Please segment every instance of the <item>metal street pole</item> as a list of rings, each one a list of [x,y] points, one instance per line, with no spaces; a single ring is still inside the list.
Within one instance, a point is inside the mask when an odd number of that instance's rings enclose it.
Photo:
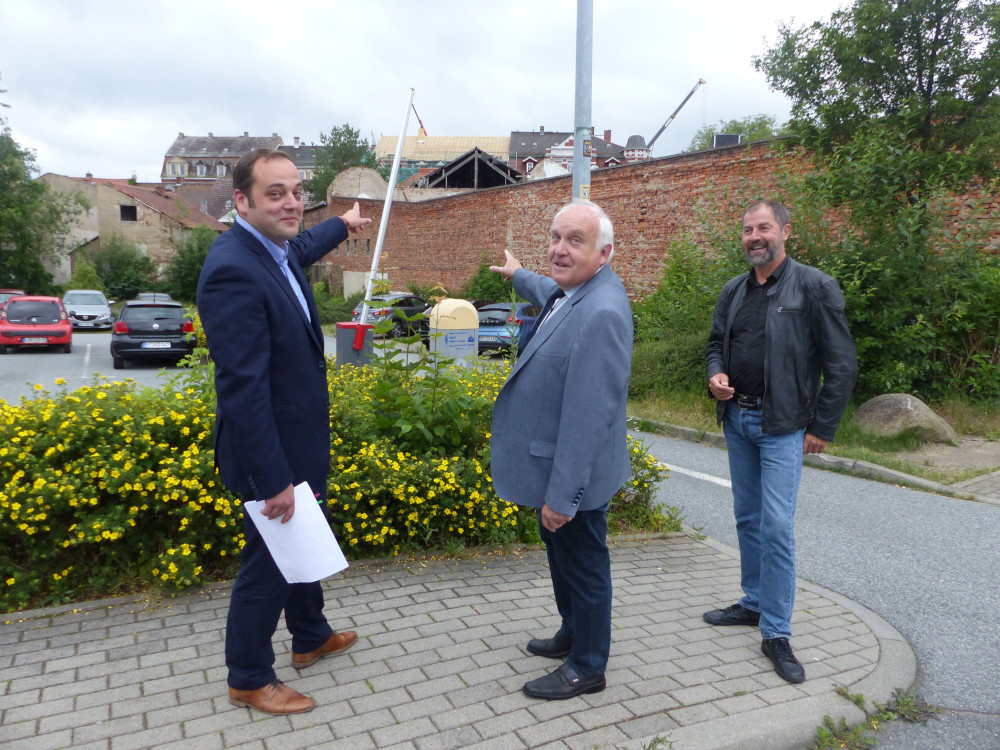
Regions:
[[[592,96],[593,0],[577,0],[576,78],[575,101],[573,174],[573,199],[590,199],[590,171],[592,148],[592,116],[591,112]]]
[[[363,331],[361,339],[356,338],[354,349],[360,350],[363,339],[363,333],[369,310],[369,301],[372,295],[374,280],[378,270],[386,230],[403,149],[410,111],[413,106],[413,99],[415,90],[411,88],[408,95],[408,100],[397,144],[390,175],[373,257],[361,313],[359,330]]]

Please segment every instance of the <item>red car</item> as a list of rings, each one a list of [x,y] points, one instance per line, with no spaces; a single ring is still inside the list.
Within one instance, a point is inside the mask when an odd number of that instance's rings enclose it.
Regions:
[[[0,314],[0,353],[8,353],[13,347],[52,346],[61,346],[63,353],[70,353],[72,349],[72,326],[62,302],[58,297],[38,296],[16,296],[7,300],[5,308]]]

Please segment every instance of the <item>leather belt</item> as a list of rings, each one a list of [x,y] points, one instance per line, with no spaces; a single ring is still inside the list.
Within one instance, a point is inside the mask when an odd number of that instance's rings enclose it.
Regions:
[[[762,399],[763,398],[744,394],[736,394],[735,398],[738,408],[746,410],[761,410],[762,406]]]

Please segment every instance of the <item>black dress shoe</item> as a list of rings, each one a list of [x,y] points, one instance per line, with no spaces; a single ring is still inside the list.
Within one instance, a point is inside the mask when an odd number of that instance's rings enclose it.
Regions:
[[[713,626],[730,626],[734,625],[759,626],[760,613],[747,609],[738,603],[730,606],[724,609],[710,611],[703,614],[704,621]]]
[[[527,646],[527,650],[533,654],[548,658],[558,659],[562,659],[569,655],[571,651],[571,640],[557,636],[549,639],[531,639]]]
[[[788,638],[781,637],[772,639],[763,639],[761,647],[762,653],[771,660],[778,675],[783,679],[791,683],[800,683],[805,681],[805,674],[804,669],[793,654]]]
[[[564,663],[553,672],[524,684],[523,691],[528,697],[550,700],[561,700],[571,698],[584,693],[595,693],[603,691],[607,685],[603,674],[586,677],[582,677],[571,667]]]

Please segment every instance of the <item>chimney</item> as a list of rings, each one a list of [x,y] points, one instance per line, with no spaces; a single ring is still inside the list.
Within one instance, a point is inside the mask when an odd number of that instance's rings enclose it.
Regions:
[[[244,131],[243,137],[249,137],[248,132],[249,131]]]
[[[541,125],[539,129],[539,133],[543,133],[545,132],[544,125]]]
[[[610,129],[606,129],[605,131],[604,129],[604,141],[610,143],[611,141],[611,131]]]
[[[297,149],[298,148],[300,144],[300,137],[296,136],[294,138],[294,145]]]
[[[185,137],[183,132],[179,132],[178,136],[179,138],[183,138]]]
[[[211,139],[214,137],[212,132],[209,132],[208,134],[208,138]]]

